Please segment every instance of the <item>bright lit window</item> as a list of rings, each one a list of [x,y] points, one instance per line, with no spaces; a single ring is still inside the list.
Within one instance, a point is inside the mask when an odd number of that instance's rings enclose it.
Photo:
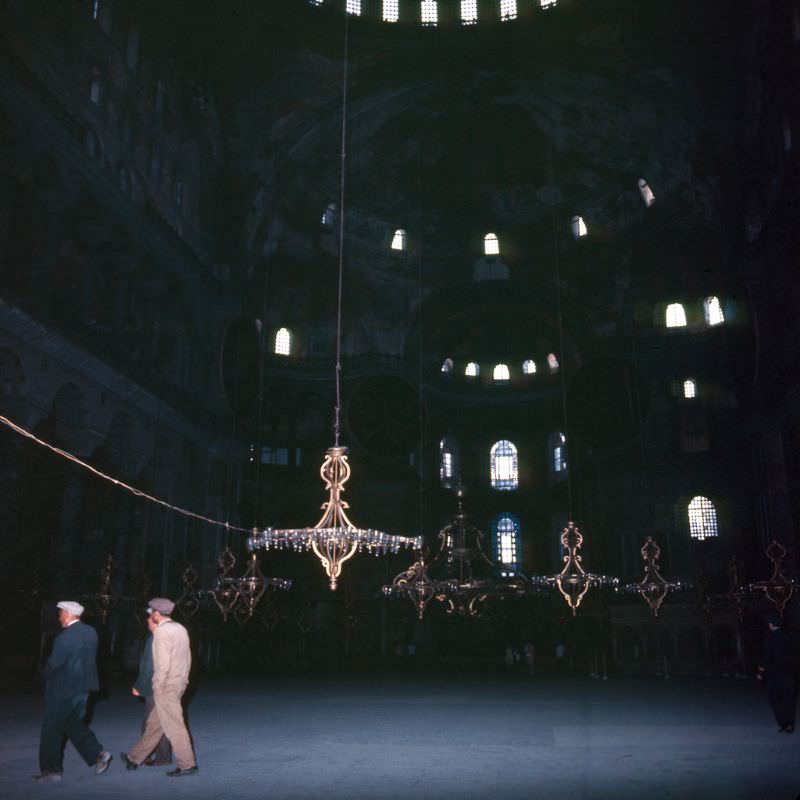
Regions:
[[[684,398],[688,399],[692,399],[696,397],[696,382],[692,379],[686,379],[683,383],[683,392]]]
[[[355,15],[357,16],[361,14],[361,0],[346,0],[346,12],[349,14]]]
[[[391,244],[391,249],[397,251],[404,251],[406,248],[406,232],[402,229],[397,229],[394,233]]]
[[[490,453],[490,478],[492,488],[500,490],[514,490],[518,488],[518,461],[517,450],[513,443],[507,440],[500,440],[492,446]]]
[[[554,8],[557,4],[557,0],[540,0],[540,7],[544,10]]]
[[[519,563],[518,546],[518,537],[520,526],[518,520],[510,514],[504,514],[497,518],[494,527],[495,557],[496,561],[514,571]]]
[[[714,296],[709,296],[704,301],[704,312],[706,323],[710,326],[715,326],[724,323],[724,314],[718,297]]]
[[[323,0],[309,0],[310,4],[318,6],[323,5],[321,4],[325,1]]]
[[[466,365],[465,372],[466,377],[478,377],[480,373],[479,365],[475,362],[470,362]]]
[[[517,15],[517,0],[500,0],[500,17],[503,21],[516,19]]]
[[[564,432],[556,432],[550,436],[550,447],[552,455],[552,468],[555,473],[561,473],[567,471],[567,455],[566,438]]]
[[[453,373],[453,360],[450,358],[446,358],[442,364],[441,369],[441,373]]]
[[[713,504],[708,498],[701,496],[695,496],[690,502],[688,506],[688,512],[690,536],[695,539],[700,540],[717,537],[718,533],[717,513]]]
[[[551,372],[556,372],[559,368],[559,361],[554,353],[550,353],[547,357],[548,366]]]
[[[322,225],[328,227],[333,226],[336,214],[336,208],[335,204],[331,203],[326,208],[322,215],[321,220]]]
[[[456,477],[458,457],[457,449],[454,443],[447,438],[443,438],[440,442],[440,481],[442,485],[451,485]]]
[[[423,26],[436,26],[438,22],[438,8],[436,0],[424,0],[421,4],[421,21]]]
[[[399,19],[399,0],[383,0],[383,22],[397,22]]]
[[[536,365],[534,361],[529,359],[529,360],[524,361],[522,366],[523,374],[536,374]]]
[[[655,196],[652,190],[644,178],[640,178],[638,182],[638,187],[643,200],[648,208],[655,202]]]
[[[581,216],[575,215],[572,219],[572,232],[575,239],[579,239],[588,235],[588,230],[586,224]]]
[[[472,25],[477,23],[478,17],[477,0],[461,0],[460,8],[461,14],[461,23],[465,25]]]
[[[289,356],[291,349],[291,334],[287,328],[282,327],[277,331],[275,336],[274,353],[280,355]]]
[[[687,323],[684,309],[682,304],[678,303],[672,303],[667,306],[665,318],[666,327],[670,328],[677,327],[685,327]]]
[[[496,381],[508,381],[510,378],[509,367],[505,364],[498,364],[494,366],[493,375],[493,379]]]
[[[499,241],[497,237],[494,233],[488,233],[484,238],[484,251],[485,255],[499,255]]]

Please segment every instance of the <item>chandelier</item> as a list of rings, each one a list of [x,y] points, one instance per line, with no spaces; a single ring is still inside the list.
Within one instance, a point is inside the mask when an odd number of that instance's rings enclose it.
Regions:
[[[560,573],[547,577],[546,581],[557,589],[566,602],[574,617],[583,599],[591,587],[614,586],[618,585],[618,578],[586,572],[582,564],[582,556],[578,553],[583,543],[584,539],[578,527],[571,520],[563,530],[560,539],[564,554],[563,559],[564,565]]]
[[[435,557],[427,564],[424,553],[420,552],[418,561],[396,576],[392,583],[383,587],[384,596],[394,598],[401,597],[409,599],[416,610],[418,617],[421,621],[432,598],[444,604],[448,614],[454,614],[464,617],[480,616],[488,599],[524,595],[529,591],[529,581],[522,575],[506,566],[498,566],[487,556],[482,547],[483,533],[471,523],[463,508],[464,488],[460,486],[456,490],[458,511],[439,533],[439,550]]]
[[[691,583],[679,581],[668,581],[661,575],[659,563],[661,552],[661,548],[652,537],[648,536],[640,551],[644,564],[645,573],[642,580],[622,587],[622,591],[630,594],[637,593],[644,599],[654,616],[658,617],[662,605],[669,593],[688,591],[693,588]]]
[[[422,537],[407,537],[387,534],[378,530],[357,528],[350,520],[345,511],[350,506],[341,497],[344,487],[351,474],[351,468],[347,459],[347,448],[337,445],[328,449],[320,471],[329,498],[322,506],[324,513],[314,527],[282,529],[267,528],[261,531],[254,531],[248,542],[250,551],[289,548],[299,551],[313,551],[320,561],[328,577],[331,589],[336,590],[343,564],[361,550],[376,555],[397,553],[402,546],[420,548],[422,544]]]
[[[342,133],[340,192],[336,348],[335,380],[336,398],[334,413],[334,445],[327,450],[320,472],[329,499],[322,505],[323,515],[314,527],[254,530],[248,544],[250,550],[277,548],[291,548],[298,551],[313,551],[320,561],[328,577],[331,590],[336,590],[343,565],[359,551],[366,551],[374,555],[398,552],[401,546],[422,547],[422,537],[407,537],[386,534],[378,530],[357,528],[349,519],[345,510],[350,506],[341,498],[345,483],[350,479],[351,469],[347,459],[348,449],[340,444],[342,291],[344,258],[345,178],[347,127],[348,51],[348,20],[345,16],[343,72]]]

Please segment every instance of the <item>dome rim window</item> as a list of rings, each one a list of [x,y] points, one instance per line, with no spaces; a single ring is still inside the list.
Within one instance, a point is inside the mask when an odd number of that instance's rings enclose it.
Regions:
[[[666,328],[671,329],[688,327],[684,305],[678,301],[667,304],[664,315],[664,323]]]
[[[704,298],[703,304],[704,316],[706,324],[710,327],[715,327],[721,325],[725,322],[725,318],[721,303],[718,296],[714,295],[710,295]]]
[[[499,256],[500,254],[499,238],[494,232],[488,232],[484,237],[484,255],[489,256]]]
[[[499,363],[494,366],[492,376],[494,382],[499,382],[504,383],[510,381],[510,372],[506,363]]]
[[[480,377],[480,365],[476,362],[472,361],[467,363],[464,373],[465,377],[472,379]]]
[[[273,354],[281,356],[290,356],[291,354],[292,335],[289,329],[285,327],[281,327],[276,331],[274,341]]]

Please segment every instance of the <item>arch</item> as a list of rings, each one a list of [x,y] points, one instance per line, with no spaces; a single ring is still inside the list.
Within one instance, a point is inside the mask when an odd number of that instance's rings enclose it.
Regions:
[[[718,297],[713,295],[705,298],[703,304],[705,321],[708,326],[714,326],[722,324],[725,320],[721,304]]]
[[[383,0],[382,7],[382,18],[384,22],[397,22],[399,19],[399,0]]]
[[[470,377],[478,377],[480,374],[480,368],[477,362],[469,362],[465,368],[465,376]]]
[[[517,4],[517,0],[500,0],[500,19],[503,21],[507,21],[516,19],[518,14]]]
[[[478,23],[478,5],[477,0],[461,0],[460,5],[460,20],[462,25],[473,25]]]
[[[274,353],[277,355],[287,356],[291,355],[292,336],[289,330],[284,327],[280,327],[275,334],[274,347]]]
[[[489,232],[484,237],[484,254],[487,255],[496,256],[500,254],[499,243],[498,237],[493,233]]]
[[[652,206],[655,201],[655,196],[650,186],[644,178],[640,178],[638,181],[638,188],[646,207]]]
[[[557,357],[554,353],[550,353],[547,357],[547,361],[550,372],[554,373],[558,370],[560,365]]]
[[[459,473],[459,452],[458,447],[452,437],[446,436],[441,439],[439,444],[440,458],[439,472],[441,485],[445,487],[453,486],[457,482],[457,478]]]
[[[517,489],[519,484],[518,469],[518,456],[516,446],[508,440],[498,440],[490,449],[490,479],[492,488],[499,490],[508,491]]]
[[[550,464],[552,472],[557,474],[566,473],[568,467],[567,460],[567,446],[565,433],[558,431],[551,434],[549,441]]]
[[[692,379],[687,378],[683,382],[683,397],[686,399],[694,399],[696,396],[696,382]]]
[[[454,364],[452,358],[448,358],[450,357],[444,359],[441,366],[441,372],[445,374],[449,374],[453,372]]]
[[[571,227],[573,236],[576,240],[588,235],[588,229],[584,220],[580,215],[573,215],[571,223]]]
[[[510,374],[508,366],[502,362],[494,366],[493,373],[493,380],[496,382],[505,382],[510,380]]]
[[[523,362],[522,366],[522,370],[525,375],[535,374],[537,370],[536,364],[532,359],[528,359]]]
[[[406,250],[407,240],[406,231],[403,229],[396,229],[391,242],[391,248],[392,250],[401,252]]]
[[[519,554],[520,523],[518,518],[511,513],[503,512],[494,519],[492,526],[494,559],[504,568],[510,571],[516,571],[520,563]]]
[[[684,327],[687,325],[685,311],[683,305],[680,303],[675,302],[668,305],[665,312],[665,324],[667,328]]]
[[[434,0],[422,0],[420,8],[421,25],[435,27],[438,23],[438,3]]]
[[[719,534],[716,508],[709,498],[702,496],[695,496],[689,503],[687,509],[689,521],[689,530],[691,538],[701,541],[710,538],[716,538]]]

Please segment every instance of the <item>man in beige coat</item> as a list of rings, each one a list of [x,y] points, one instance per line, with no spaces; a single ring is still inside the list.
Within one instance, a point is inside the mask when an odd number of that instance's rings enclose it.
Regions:
[[[149,603],[148,613],[155,626],[152,645],[153,655],[153,677],[152,681],[154,709],[147,719],[145,730],[140,739],[128,752],[120,754],[129,770],[136,769],[156,747],[162,735],[166,736],[173,748],[177,768],[166,773],[170,778],[194,774],[198,771],[190,737],[184,721],[181,699],[187,687],[191,663],[191,651],[188,633],[183,626],[171,619],[175,603],[165,598],[152,598]]]

